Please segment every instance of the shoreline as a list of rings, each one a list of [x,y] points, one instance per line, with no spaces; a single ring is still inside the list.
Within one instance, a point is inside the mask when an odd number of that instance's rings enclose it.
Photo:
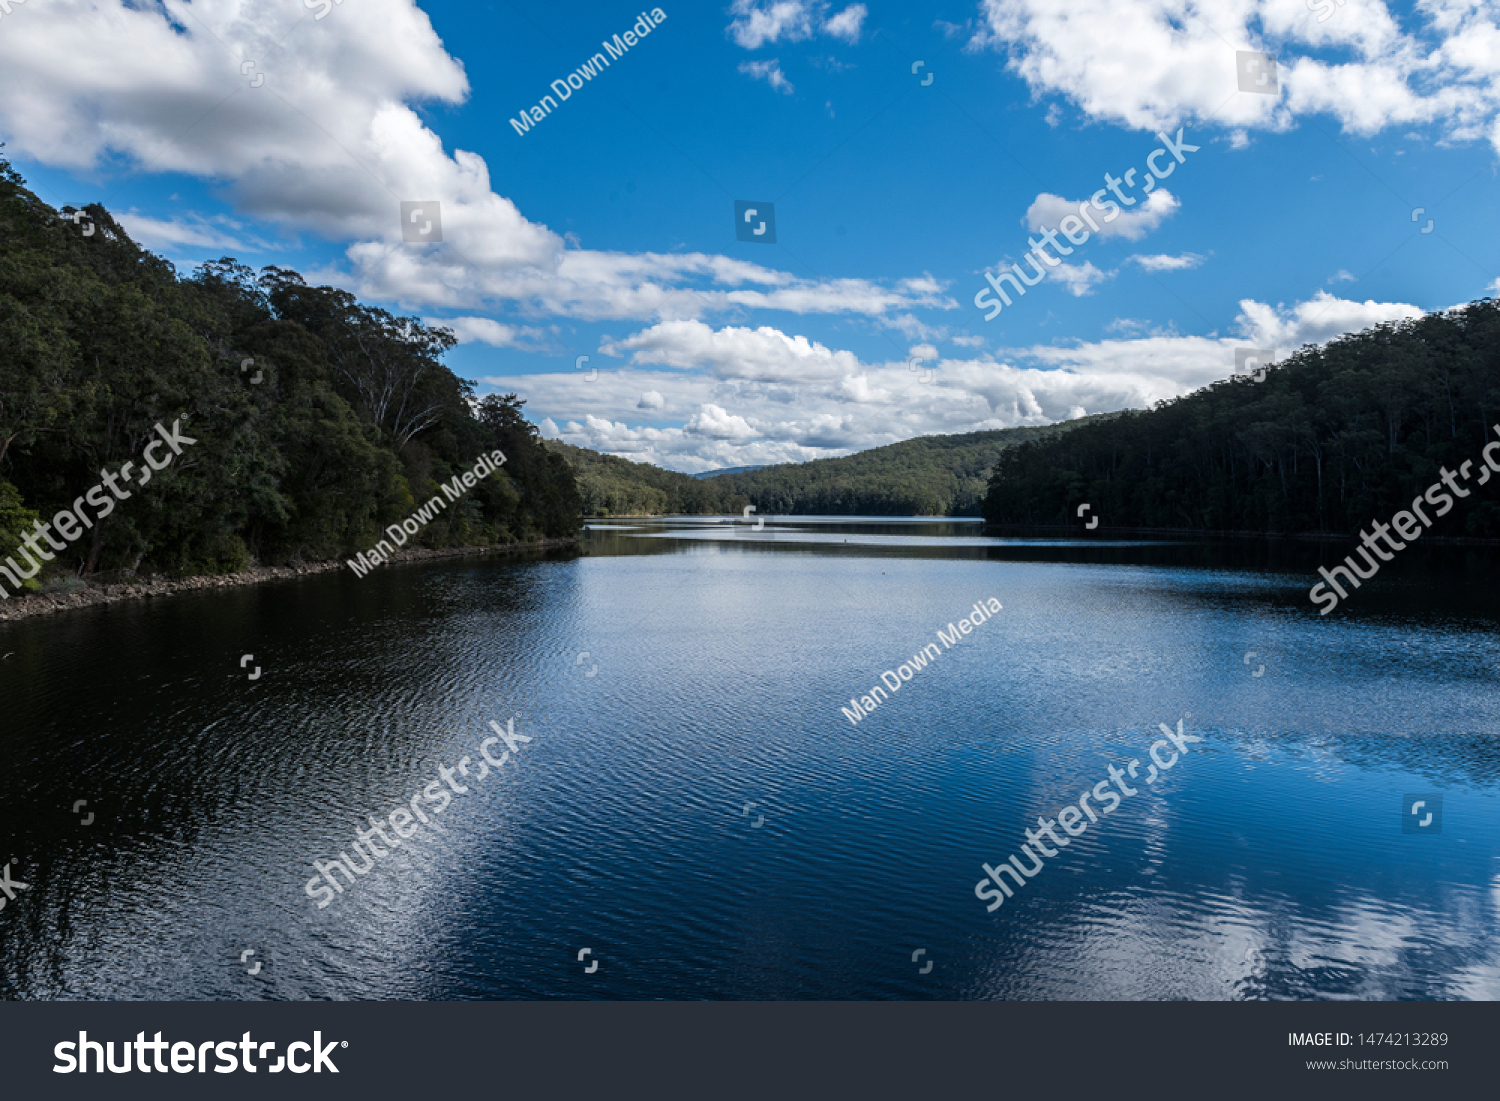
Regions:
[[[1096,530],[1099,535],[1106,533],[1131,536],[1148,535],[1174,535],[1231,540],[1251,539],[1268,541],[1359,542],[1359,536],[1348,534],[1308,532],[1265,532],[1211,529],[1128,527],[1119,526],[1108,528],[1101,525]],[[986,523],[984,528],[1017,533],[1034,532],[1079,532],[1082,526],[1070,524],[1038,524]],[[1423,534],[1422,541],[1454,546],[1487,546],[1500,545],[1500,538],[1475,536],[1442,536]]]
[[[0,601],[0,623],[63,612],[73,609],[215,589],[223,589],[307,576],[347,568],[345,560],[335,560],[296,566],[261,566],[231,574],[152,579],[94,584],[69,592],[31,593]],[[441,548],[417,548],[401,551],[391,557],[390,564],[408,563],[500,553],[517,554],[579,545],[577,536],[511,544]]]
[[[1308,532],[1277,532],[1169,527],[1114,526],[1107,528],[1102,525],[1089,531],[1089,536],[1182,536],[1203,539],[1314,542],[1359,542],[1356,534]],[[884,516],[807,513],[766,513],[763,518],[794,521],[807,516],[817,516],[825,520],[890,522],[938,520],[980,523],[990,533],[1024,536],[1030,533],[1049,536],[1059,533],[1081,533],[1081,524],[991,523],[978,516],[956,515],[908,516]],[[1500,537],[1422,535],[1423,542],[1448,546],[1500,546]],[[629,519],[692,519],[729,515],[720,513],[680,513],[660,514],[645,513],[583,518],[585,523]]]

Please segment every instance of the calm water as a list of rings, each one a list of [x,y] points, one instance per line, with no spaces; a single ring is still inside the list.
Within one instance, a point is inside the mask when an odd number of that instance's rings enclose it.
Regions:
[[[752,998],[1500,998],[1500,655],[1495,551],[1412,547],[1324,619],[1305,595],[1332,546],[986,538],[977,524],[802,519],[767,526],[691,521],[596,524],[582,554],[392,567],[0,625],[0,857],[25,888],[0,913],[0,993],[9,998],[155,999]],[[1180,718],[1196,742],[1170,772],[1087,830],[993,914],[973,893],[984,869],[1020,851],[1023,833],[1136,757]],[[322,910],[304,890],[314,862],[349,851],[367,816],[414,804],[431,822],[385,856]],[[1005,607],[910,679],[857,728],[839,711],[990,596]],[[1441,833],[1403,833],[1405,793],[1442,794]],[[514,760],[478,780],[479,744],[514,719]],[[441,814],[431,784],[467,754],[472,761]]]

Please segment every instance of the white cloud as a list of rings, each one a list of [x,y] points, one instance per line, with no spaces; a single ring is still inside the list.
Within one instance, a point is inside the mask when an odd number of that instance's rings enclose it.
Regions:
[[[209,219],[194,215],[166,220],[157,219],[133,212],[115,214],[115,218],[132,238],[139,243],[153,249],[175,249],[185,247],[234,252],[264,248],[264,243],[257,239],[252,243],[240,234],[243,228],[236,222],[227,218]]]
[[[854,44],[858,42],[867,13],[865,3],[854,3],[833,16],[828,16],[829,4],[823,0],[775,0],[767,5],[754,0],[736,0],[729,9],[734,18],[727,30],[736,44],[747,49],[754,49],[783,40],[793,42],[806,40],[818,32]]]
[[[1116,318],[1104,327],[1106,332],[1117,333],[1129,337],[1137,337],[1155,331],[1155,326],[1150,322],[1141,319],[1123,318]]]
[[[443,252],[447,245],[406,247],[379,242],[359,242],[345,251],[357,267],[352,276],[338,269],[308,271],[308,278],[350,287],[362,296],[426,303],[451,308],[475,308],[491,301],[513,301],[525,312],[592,320],[627,318],[685,318],[734,309],[778,309],[798,313],[842,313],[884,318],[889,311],[915,308],[957,309],[955,301],[919,280],[900,280],[894,290],[864,279],[805,280],[749,262],[704,253],[633,254],[567,249],[554,269],[508,268],[465,262],[467,251]]]
[[[1089,413],[1146,407],[1231,376],[1238,346],[1272,347],[1279,362],[1305,342],[1317,342],[1385,320],[1420,316],[1421,310],[1405,304],[1344,301],[1323,295],[1287,308],[1242,301],[1236,336],[1183,336],[1124,319],[1114,325],[1126,338],[1010,349],[973,358],[941,358],[932,345],[915,345],[910,354],[930,355],[931,381],[923,384],[904,358],[875,364],[768,328],[710,330],[706,326],[658,325],[616,343],[641,357],[588,382],[570,372],[484,379],[487,385],[519,391],[570,442],[684,471],[764,463],[806,461],[935,433],[957,433],[1067,420]],[[654,393],[662,399],[648,403],[655,424],[632,427],[628,422]],[[681,425],[657,425],[673,409],[688,417]]]
[[[739,72],[747,74],[756,79],[764,79],[772,89],[790,95],[796,90],[781,70],[777,59],[763,61],[744,61],[738,67]]]
[[[730,10],[736,17],[727,30],[738,45],[747,49],[755,49],[784,38],[792,42],[804,40],[812,36],[815,5],[804,0],[778,0],[764,7],[759,6],[756,0],[735,0]]]
[[[1149,272],[1188,270],[1200,266],[1204,258],[1191,252],[1175,256],[1167,254],[1141,254],[1133,255],[1128,259]]]
[[[941,330],[922,321],[914,315],[908,313],[897,315],[883,319],[883,323],[885,327],[896,329],[909,339],[927,339],[940,338]]]
[[[636,406],[636,409],[657,411],[662,410],[666,404],[665,399],[659,391],[652,390],[644,392]]]
[[[483,160],[459,149],[450,158],[407,101],[461,103],[470,91],[462,66],[445,52],[426,15],[409,0],[366,0],[358,17],[314,21],[270,0],[170,0],[166,6],[100,0],[90,3],[35,4],[7,19],[0,40],[0,127],[13,151],[71,171],[88,172],[114,156],[161,173],[174,172],[225,182],[238,208],[265,219],[336,238],[366,236],[398,240],[400,199],[441,198],[445,231],[463,235],[469,256],[497,265],[554,266],[563,245],[553,232],[527,221],[510,201],[492,193]],[[254,58],[258,88],[240,70],[242,58]],[[288,27],[290,10],[305,17]]]
[[[856,2],[827,20],[822,27],[823,33],[835,38],[841,39],[851,44],[857,44],[861,34],[862,25],[867,15],[866,4]]]
[[[1313,299],[1290,307],[1274,307],[1247,299],[1240,302],[1241,311],[1236,320],[1246,338],[1257,347],[1278,349],[1278,359],[1308,343],[1322,343],[1340,334],[1364,329],[1386,321],[1404,320],[1423,316],[1425,311],[1413,305],[1398,303],[1359,302],[1340,299],[1320,289]]]
[[[1383,0],[1365,0],[1323,23],[1314,20],[1300,0],[1236,0],[1200,14],[1175,0],[1072,0],[1064,6],[1048,0],[981,0],[982,27],[964,48],[970,52],[991,48],[1006,53],[1008,67],[1028,82],[1036,95],[1062,94],[1093,118],[1148,131],[1194,119],[1226,127],[1241,145],[1245,129],[1287,129],[1298,115],[1331,112],[1349,132],[1368,135],[1390,126],[1436,125],[1443,137],[1464,142],[1488,138],[1500,149],[1500,37],[1492,4],[1461,0],[1421,0],[1400,22]],[[1277,56],[1280,95],[1238,93],[1235,52],[1262,49]]]
[[[893,289],[861,279],[801,279],[758,265],[702,253],[633,255],[571,248],[552,229],[526,219],[512,201],[492,191],[488,164],[472,151],[446,150],[412,105],[461,104],[469,94],[467,78],[413,0],[362,0],[359,17],[307,18],[288,24],[288,8],[272,0],[166,0],[166,6],[111,0],[79,4],[60,0],[15,11],[0,35],[0,129],[12,153],[81,174],[120,163],[151,172],[178,172],[216,183],[238,210],[278,226],[348,242],[345,263],[303,273],[366,297],[398,302],[403,309],[485,312],[510,303],[525,313],[591,320],[677,318],[746,308],[883,317],[915,308],[956,309],[940,290]],[[121,219],[157,248],[237,251],[236,222],[132,215]],[[443,244],[413,245],[402,242],[398,203],[406,198],[440,202]],[[239,70],[242,58],[255,58],[259,88]]]
[[[1026,212],[1024,222],[1031,231],[1038,232],[1050,228],[1057,229],[1068,215],[1079,217],[1079,207],[1087,204],[1089,213],[1099,227],[1098,231],[1074,229],[1074,233],[1089,232],[1091,237],[1103,240],[1116,237],[1134,241],[1148,234],[1179,209],[1181,203],[1166,188],[1159,186],[1143,198],[1122,188],[1123,193],[1134,202],[1130,205],[1119,204],[1121,210],[1111,221],[1105,221],[1101,208],[1093,206],[1089,199],[1069,200],[1044,191],[1038,195]],[[1102,201],[1106,204],[1114,200],[1107,190]]]
[[[631,362],[636,365],[657,364],[675,368],[704,368],[718,377],[765,381],[792,381],[827,380],[861,371],[859,359],[848,351],[835,352],[802,336],[791,337],[767,325],[754,330],[730,326],[717,331],[697,320],[663,322],[621,341],[604,343],[600,350],[609,355],[632,353]]]
[[[716,439],[742,439],[759,435],[742,417],[730,414],[722,408],[713,404],[706,404],[689,420],[684,429],[686,433],[706,436]]]
[[[1095,286],[1114,277],[1117,271],[1102,271],[1087,261],[1081,265],[1061,263],[1050,271],[1049,278],[1060,281],[1071,295],[1081,297],[1090,294]]]
[[[472,310],[496,302],[515,302],[523,312],[592,320],[635,318],[680,319],[736,309],[776,309],[799,313],[853,314],[885,319],[890,311],[916,308],[957,309],[957,304],[940,290],[927,290],[921,281],[899,281],[894,290],[865,279],[805,280],[755,264],[703,253],[633,254],[567,249],[553,270],[502,267],[465,262],[466,250],[445,252],[447,244],[430,247],[393,245],[383,242],[359,242],[345,250],[356,269],[352,274],[337,267],[306,272],[308,279],[347,286],[362,296]]]
[[[537,350],[537,342],[544,340],[544,333],[539,329],[531,327],[518,327],[504,324],[489,318],[464,316],[451,318],[425,318],[425,323],[431,327],[444,327],[453,331],[461,344],[468,343],[481,343],[496,347],[523,347],[527,350]]]
[[[1329,283],[1346,282],[1352,282],[1357,281],[1357,277],[1346,270],[1341,269],[1327,280]]]
[[[935,346],[928,344],[921,344],[910,347],[906,363],[909,371],[930,382],[934,377],[931,373],[941,361],[941,355]]]

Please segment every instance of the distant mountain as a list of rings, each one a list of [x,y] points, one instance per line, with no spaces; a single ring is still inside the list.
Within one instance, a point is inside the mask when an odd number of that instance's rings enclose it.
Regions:
[[[706,479],[729,474],[745,473],[765,469],[766,464],[758,465],[744,466],[705,471],[690,476],[698,479]]]
[[[574,472],[586,516],[735,514],[751,503],[761,515],[976,515],[990,472],[1002,452],[1013,445],[1063,434],[1080,425],[1120,415],[1105,414],[1052,425],[921,437],[842,457],[713,473],[707,477],[682,474],[550,440],[546,446],[561,453]]]
[[[771,466],[751,473],[722,475],[710,483],[753,503],[760,515],[874,515],[977,516],[990,471],[1003,451],[1015,445],[1066,433],[1096,416],[1053,425],[920,437],[837,458]]]
[[[570,445],[558,440],[547,440],[546,448],[561,454],[573,472],[583,504],[583,515],[596,517],[689,514],[697,515],[732,511],[723,505],[723,493],[715,480],[700,480],[696,477]]]

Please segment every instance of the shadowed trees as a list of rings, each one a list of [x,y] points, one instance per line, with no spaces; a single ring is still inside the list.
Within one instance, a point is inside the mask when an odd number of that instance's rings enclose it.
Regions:
[[[1488,298],[1461,308],[1400,323],[1386,323],[1297,353],[1269,369],[1263,380],[1229,379],[1175,400],[1007,451],[994,468],[982,512],[994,523],[1074,524],[1076,506],[1086,501],[1109,526],[1255,532],[1353,534],[1373,519],[1388,517],[1439,478],[1439,469],[1478,459],[1500,415],[1500,306]],[[1500,494],[1481,490],[1441,524],[1441,534],[1500,537]]]
[[[135,569],[183,573],[229,571],[249,565],[328,560],[361,550],[483,453],[502,447],[510,461],[413,541],[421,545],[485,544],[576,533],[580,513],[572,473],[544,449],[514,395],[492,399],[507,410],[503,418],[486,417],[469,384],[440,362],[456,340],[450,331],[362,304],[344,290],[309,286],[296,272],[272,267],[257,273],[229,257],[205,264],[184,280],[168,262],[138,247],[104,209],[90,206],[78,219],[41,203],[6,162],[0,159],[0,559],[37,515],[46,521],[100,482],[102,471],[140,460],[156,426],[177,423],[197,442],[56,557],[48,573]]]

